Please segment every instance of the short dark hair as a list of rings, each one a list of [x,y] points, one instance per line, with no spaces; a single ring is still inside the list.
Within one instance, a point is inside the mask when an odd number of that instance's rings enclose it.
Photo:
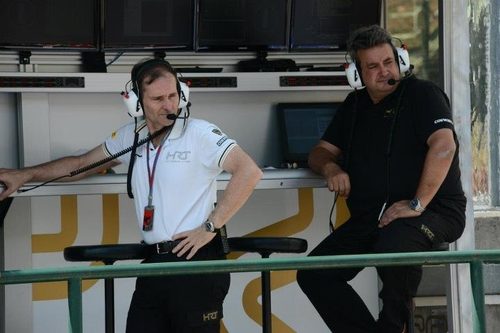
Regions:
[[[132,85],[134,91],[139,98],[141,98],[143,85],[145,83],[148,85],[166,73],[171,73],[177,80],[177,73],[170,63],[163,59],[159,58],[152,58],[148,59],[144,59],[133,66],[131,73],[131,77]],[[180,95],[180,86],[177,81],[177,90]],[[146,77],[147,81],[145,82]]]
[[[392,42],[393,37],[384,29],[378,25],[372,25],[370,26],[362,27],[354,31],[351,35],[347,43],[347,51],[352,60],[358,63],[359,61],[357,54],[359,50],[368,49],[372,47],[384,44],[389,44],[393,49],[396,52]]]

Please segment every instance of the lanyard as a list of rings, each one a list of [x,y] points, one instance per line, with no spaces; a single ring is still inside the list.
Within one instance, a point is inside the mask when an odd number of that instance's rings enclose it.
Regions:
[[[153,162],[153,167],[151,171],[149,160],[150,142],[148,142],[148,145],[146,150],[147,164],[148,177],[149,183],[148,205],[148,206],[152,206],[153,196],[153,189],[154,179],[157,162],[163,146],[165,142],[168,135],[165,135],[162,140],[159,146],[158,147],[157,152],[155,158]]]

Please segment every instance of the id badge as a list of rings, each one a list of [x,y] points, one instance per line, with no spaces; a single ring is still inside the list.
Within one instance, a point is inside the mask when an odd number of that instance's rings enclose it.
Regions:
[[[154,207],[153,205],[149,205],[144,208],[143,227],[143,231],[151,231],[153,227],[154,215]]]

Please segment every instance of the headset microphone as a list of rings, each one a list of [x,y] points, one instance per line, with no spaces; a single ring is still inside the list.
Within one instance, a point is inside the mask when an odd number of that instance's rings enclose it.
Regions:
[[[187,119],[190,115],[189,108],[191,104],[190,102],[187,102],[186,109],[187,109],[187,113],[183,113],[185,114],[183,116],[179,115],[182,113],[182,109],[181,108],[177,114],[168,114],[167,113],[166,118],[170,120],[183,119]]]
[[[409,78],[413,75],[413,65],[410,65],[409,70],[407,72],[406,76],[405,76],[402,78],[397,80],[393,78],[389,79],[387,82],[388,84],[392,86],[399,82],[400,82]]]
[[[396,83],[402,81],[400,80],[396,80],[392,78],[388,80],[387,83],[392,86],[396,84]]]

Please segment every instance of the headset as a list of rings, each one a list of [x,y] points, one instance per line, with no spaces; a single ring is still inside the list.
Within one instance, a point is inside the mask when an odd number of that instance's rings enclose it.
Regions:
[[[169,126],[166,135],[176,137],[180,135],[184,129],[190,115],[189,88],[184,82],[180,81],[175,70],[168,62],[161,58],[154,58],[146,60],[135,65],[131,72],[131,80],[126,84],[125,89],[121,94],[129,115],[135,119],[136,127],[133,144],[131,148],[130,160],[127,175],[127,192],[129,197],[133,198],[131,182],[134,165],[135,164],[136,150],[139,145],[139,133],[137,130],[137,119],[144,116],[144,110],[141,92],[141,83],[147,75],[157,75],[153,73],[158,69],[165,70],[173,75],[176,79],[176,87],[179,97],[179,103],[177,107],[178,111],[177,114],[171,114],[167,115],[167,119],[174,120],[174,124]],[[126,89],[130,83],[132,89]],[[178,119],[183,121],[176,121]]]
[[[159,58],[154,58],[145,61],[134,66],[131,72],[131,79],[127,84],[124,91],[121,92],[122,97],[127,109],[127,113],[134,118],[145,116],[144,115],[140,83],[144,78],[145,74],[151,69],[156,67],[165,69],[176,77],[177,81],[176,85],[179,96],[179,102],[178,109],[181,110],[190,106],[189,97],[189,88],[187,84],[179,80],[176,72],[172,66],[166,60]],[[129,83],[131,84],[131,89],[126,88]],[[171,120],[175,120],[178,116],[176,116]]]
[[[346,53],[346,63],[344,64],[345,72],[348,81],[350,86],[355,89],[359,89],[364,88],[364,84],[361,75],[360,71],[357,65],[355,60],[350,56]],[[391,45],[394,51],[394,55],[397,60],[401,75],[407,75],[408,72],[411,71],[412,65],[410,64],[409,53],[406,45],[400,40],[396,38],[392,38],[400,41],[400,47],[396,47],[391,42]],[[388,84],[394,84],[399,80],[393,80]]]

